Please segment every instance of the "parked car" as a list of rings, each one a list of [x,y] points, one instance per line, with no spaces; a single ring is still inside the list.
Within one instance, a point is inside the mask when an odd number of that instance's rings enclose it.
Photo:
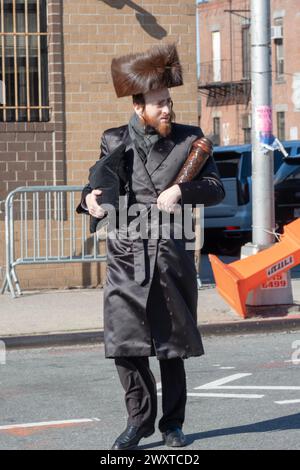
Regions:
[[[283,232],[283,226],[300,217],[300,156],[286,158],[276,173],[274,182],[275,188],[275,216],[279,231]]]
[[[222,254],[234,255],[238,253],[243,244],[251,240],[252,234],[252,166],[251,161],[252,145],[247,145],[216,147],[214,149],[214,156],[226,193],[224,200],[216,206],[212,206],[205,208],[204,213],[205,247],[212,251]],[[300,153],[300,140],[281,142],[290,156],[295,156]],[[274,176],[283,162],[284,156],[278,149],[274,153]]]

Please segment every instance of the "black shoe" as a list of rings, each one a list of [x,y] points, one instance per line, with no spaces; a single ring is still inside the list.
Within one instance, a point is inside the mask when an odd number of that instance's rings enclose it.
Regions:
[[[114,444],[110,450],[128,450],[136,447],[138,444],[141,438],[151,436],[155,431],[154,427],[145,426],[140,426],[140,427],[132,425],[128,425],[126,429],[120,435],[116,440]]]
[[[185,435],[179,427],[177,427],[168,430],[162,433],[162,437],[164,442],[166,446],[173,447],[182,447],[186,445],[187,443]]]

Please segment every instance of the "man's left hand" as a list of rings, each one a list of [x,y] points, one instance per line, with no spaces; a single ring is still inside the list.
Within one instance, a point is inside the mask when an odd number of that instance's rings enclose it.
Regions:
[[[157,206],[159,210],[164,211],[171,213],[175,212],[175,207],[178,202],[181,198],[181,192],[180,188],[178,184],[176,184],[163,191],[159,196],[157,200]]]

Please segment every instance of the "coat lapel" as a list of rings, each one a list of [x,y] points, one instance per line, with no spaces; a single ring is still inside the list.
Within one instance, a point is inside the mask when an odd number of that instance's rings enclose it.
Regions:
[[[157,170],[170,153],[175,145],[173,138],[163,138],[154,144],[154,145],[147,159],[146,168],[150,176]]]

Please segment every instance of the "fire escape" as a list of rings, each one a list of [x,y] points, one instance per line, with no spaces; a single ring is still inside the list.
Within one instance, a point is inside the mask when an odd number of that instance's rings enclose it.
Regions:
[[[224,60],[220,58],[206,62],[200,64],[200,77],[198,87],[200,94],[207,96],[206,106],[213,107],[232,105],[248,105],[251,97],[250,62],[250,10],[235,10],[231,8],[223,12],[230,14],[230,29],[229,33],[230,43],[230,55],[228,59]],[[232,18],[242,18],[242,21],[234,22]],[[235,60],[238,52],[241,58],[239,61]],[[235,68],[235,63],[239,63],[239,70]],[[241,45],[241,50],[237,51],[237,45]]]

